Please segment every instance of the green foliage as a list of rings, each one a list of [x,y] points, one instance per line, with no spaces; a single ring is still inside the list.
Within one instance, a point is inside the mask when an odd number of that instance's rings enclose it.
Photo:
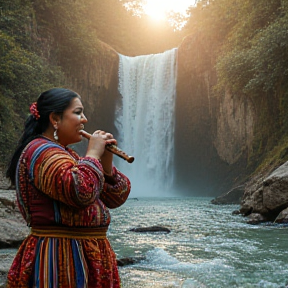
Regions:
[[[9,0],[11,1],[0,0],[1,13],[0,22],[0,30],[8,35],[12,36],[18,43],[21,43],[21,46],[28,49],[31,45],[31,35],[30,31],[31,27],[31,17],[33,12],[30,1],[24,0],[23,1],[19,0]]]
[[[84,1],[73,1],[69,0],[55,1],[34,0],[33,3],[38,32],[41,36],[41,43],[46,42],[49,46],[49,50],[46,54],[47,59],[52,53],[53,60],[59,65],[61,65],[65,72],[74,76],[78,75],[75,67],[80,67],[91,62],[97,55],[98,41],[95,29],[91,29],[93,24],[92,20],[87,16],[94,1],[90,0]]]
[[[24,120],[27,116],[29,111],[29,105],[36,99],[40,92],[45,90],[53,86],[59,86],[63,81],[63,75],[58,67],[50,67],[48,63],[42,58],[30,51],[25,50],[16,42],[14,38],[0,31],[0,51],[1,55],[0,70],[0,112],[0,145],[1,149],[0,155],[2,163],[7,163],[10,153],[21,133],[23,126]]]
[[[224,52],[218,56],[217,69],[219,80],[217,88],[224,89],[228,87],[234,92],[240,91],[257,94],[261,91],[275,91],[282,82],[287,72],[288,57],[287,50],[288,40],[287,27],[288,29],[287,14],[283,16],[280,12],[279,1],[271,1],[270,4],[250,6],[252,16],[248,15],[249,22],[243,20],[239,23],[246,23],[241,25],[237,24],[232,30],[231,35],[224,44],[223,49]],[[274,16],[278,13],[278,17]]]
[[[223,91],[228,88],[231,92],[239,92],[259,94],[260,91],[275,90],[279,86],[286,74],[286,70],[288,57],[287,50],[287,6],[284,1],[278,0],[265,1],[251,0],[222,0],[206,1],[198,1],[197,6],[190,9],[191,18],[186,28],[193,33],[197,33],[201,32],[207,40],[211,56],[217,58],[216,64],[218,79],[217,87],[218,91]]]
[[[256,168],[254,173],[261,173],[262,171],[273,170],[277,167],[288,161],[288,144],[287,146],[288,140],[288,135],[283,135],[270,151],[268,151],[266,155],[263,158],[261,164]]]
[[[251,52],[254,57],[252,58],[253,76],[247,83],[245,87],[248,91],[251,89],[258,89],[263,87],[264,91],[277,91],[280,85],[284,84],[288,75],[288,32],[288,13],[284,16],[277,20],[266,28],[260,31],[257,36],[252,42]]]
[[[1,8],[0,29],[0,54],[1,56],[0,69],[0,148],[1,166],[7,164],[12,151],[16,144],[19,138],[23,128],[23,124],[28,114],[31,102],[35,101],[40,92],[54,86],[58,86],[64,83],[64,76],[59,67],[50,65],[47,60],[40,55],[36,53],[37,43],[33,34],[33,25],[35,24],[33,18],[33,11],[30,1],[19,1],[0,1]]]

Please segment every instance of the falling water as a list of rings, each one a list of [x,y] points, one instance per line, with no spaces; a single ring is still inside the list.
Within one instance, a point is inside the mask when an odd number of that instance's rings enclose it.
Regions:
[[[117,160],[117,166],[130,178],[132,185],[132,190],[131,195],[138,196],[152,196],[167,195],[170,191],[173,181],[174,136],[174,126],[175,118],[174,111],[176,92],[177,48],[164,52],[164,53],[131,57],[120,55],[119,74],[119,87],[120,97],[116,109],[115,125],[118,131],[118,145],[129,154],[135,156],[135,161],[131,164]]]

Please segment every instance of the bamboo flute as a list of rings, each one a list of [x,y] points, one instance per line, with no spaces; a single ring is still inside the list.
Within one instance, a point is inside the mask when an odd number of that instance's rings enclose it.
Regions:
[[[120,148],[113,144],[106,144],[105,148],[110,152],[116,155],[125,160],[129,163],[132,163],[134,161],[134,157],[132,156],[130,156],[120,149]],[[82,131],[82,136],[89,140],[92,135],[89,133],[83,130]]]

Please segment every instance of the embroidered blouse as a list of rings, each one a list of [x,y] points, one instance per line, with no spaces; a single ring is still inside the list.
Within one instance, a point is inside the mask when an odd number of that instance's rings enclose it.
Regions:
[[[104,175],[102,166],[99,160],[89,157],[81,157],[70,148],[63,147],[45,138],[37,138],[30,142],[24,150],[19,160],[16,176],[16,188],[19,207],[22,214],[29,227],[50,226],[87,227],[107,227],[110,223],[110,217],[109,208],[116,208],[122,205],[126,200],[130,192],[130,180],[115,167],[113,167],[113,176],[108,176]]]

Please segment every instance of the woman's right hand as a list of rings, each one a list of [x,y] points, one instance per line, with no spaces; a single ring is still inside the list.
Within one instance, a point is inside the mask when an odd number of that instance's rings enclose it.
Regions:
[[[113,154],[104,148],[108,144],[112,144],[117,145],[117,141],[113,136],[111,133],[101,130],[97,130],[91,135],[85,131],[83,130],[79,132],[85,137],[89,139],[89,141],[86,156],[91,157],[93,157],[101,161],[104,170],[106,174],[111,174],[112,172],[112,168]]]
[[[82,130],[81,133],[85,138],[89,138],[88,146],[86,154],[87,157],[93,157],[91,158],[101,159],[102,156],[105,150],[106,142],[104,138],[98,132],[98,130],[96,131],[92,134],[91,135],[87,133],[88,132]]]

